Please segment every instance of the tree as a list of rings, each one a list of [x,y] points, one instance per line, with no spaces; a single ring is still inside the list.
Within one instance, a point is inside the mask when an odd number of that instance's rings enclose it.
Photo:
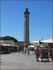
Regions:
[[[13,40],[15,43],[19,41],[15,38],[10,36],[6,36],[4,37],[0,37],[0,40]]]

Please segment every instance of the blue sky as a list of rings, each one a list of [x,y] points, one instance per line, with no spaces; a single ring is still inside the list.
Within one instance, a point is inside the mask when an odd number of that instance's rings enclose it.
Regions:
[[[16,38],[20,41],[23,41],[24,37],[23,38],[24,34],[24,14],[25,8],[28,8],[30,12],[29,19],[29,23],[30,27],[29,25],[30,30],[29,28],[30,32],[29,31],[30,35],[30,41],[38,40],[51,38],[52,36],[52,1],[2,1],[1,6],[1,36],[8,36],[6,35],[12,36]]]

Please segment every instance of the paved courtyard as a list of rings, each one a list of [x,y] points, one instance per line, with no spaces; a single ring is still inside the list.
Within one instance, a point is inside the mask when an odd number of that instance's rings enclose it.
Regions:
[[[46,69],[44,70],[49,69],[47,70],[51,69],[52,70],[52,62],[36,62],[36,57],[34,53],[35,52],[30,52],[30,55],[27,55],[23,54],[22,56],[22,53],[16,53],[6,54],[2,54],[1,57],[1,69]]]

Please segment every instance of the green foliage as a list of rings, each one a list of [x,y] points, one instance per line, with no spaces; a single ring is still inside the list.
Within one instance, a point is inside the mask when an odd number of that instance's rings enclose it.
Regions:
[[[15,38],[10,36],[6,36],[4,37],[0,37],[0,40],[13,40],[15,43],[19,41]]]

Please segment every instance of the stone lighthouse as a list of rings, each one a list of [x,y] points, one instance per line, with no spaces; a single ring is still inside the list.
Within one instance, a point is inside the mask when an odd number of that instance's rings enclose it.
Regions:
[[[29,17],[30,11],[29,13],[28,9],[27,7],[24,13],[24,46],[28,46],[29,44]]]

